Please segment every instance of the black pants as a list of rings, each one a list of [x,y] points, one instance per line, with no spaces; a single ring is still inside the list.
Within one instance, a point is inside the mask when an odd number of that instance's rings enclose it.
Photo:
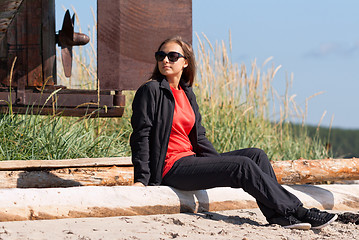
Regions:
[[[259,207],[264,215],[268,219],[280,215],[288,215],[293,213],[302,204],[299,199],[281,186],[277,181],[275,174],[266,154],[262,150],[254,148],[250,148],[224,153],[220,156],[208,157],[200,157],[192,156],[184,157],[177,161],[163,179],[162,184],[182,190],[191,191],[219,187],[226,187],[241,188],[255,198]]]

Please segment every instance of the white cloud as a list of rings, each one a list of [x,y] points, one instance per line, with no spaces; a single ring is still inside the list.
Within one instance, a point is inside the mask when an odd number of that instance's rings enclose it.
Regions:
[[[319,58],[331,56],[342,57],[348,57],[356,55],[359,53],[359,41],[355,42],[355,43],[350,45],[346,44],[342,44],[331,42],[333,43],[324,43],[319,46],[315,49],[313,49],[304,55],[304,57],[311,58]]]

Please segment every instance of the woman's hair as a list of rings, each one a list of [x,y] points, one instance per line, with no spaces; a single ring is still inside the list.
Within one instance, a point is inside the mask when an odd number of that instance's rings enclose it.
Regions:
[[[167,39],[162,42],[159,47],[157,51],[161,51],[160,50],[164,44],[171,42],[174,42],[178,44],[182,49],[185,57],[188,63],[187,67],[183,69],[183,72],[181,77],[181,81],[182,81],[190,86],[192,86],[196,72],[195,57],[194,55],[192,46],[188,43],[183,40],[180,36],[176,36]],[[158,64],[157,61],[151,77],[149,78],[151,79],[155,79],[159,80],[165,77],[160,73],[159,67],[158,69]]]

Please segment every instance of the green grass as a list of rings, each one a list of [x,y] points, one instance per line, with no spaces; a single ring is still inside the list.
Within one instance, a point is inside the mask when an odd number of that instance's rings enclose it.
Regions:
[[[305,125],[306,111],[302,111],[287,91],[281,96],[273,89],[272,82],[276,74],[280,70],[280,66],[268,66],[269,59],[260,68],[254,60],[249,69],[243,64],[239,65],[231,62],[231,42],[227,48],[224,43],[212,45],[205,37],[199,38],[200,45],[196,54],[198,66],[198,75],[194,88],[203,118],[203,124],[207,130],[207,136],[219,152],[227,151],[249,147],[255,147],[264,149],[272,160],[287,160],[303,158],[310,159],[326,158],[330,155],[317,135],[309,137],[307,129]],[[131,111],[131,104],[134,92],[126,92],[126,108],[123,118],[98,118],[92,119],[56,116],[24,115],[18,115],[10,113],[0,115],[0,160],[59,159],[123,156],[130,156],[129,138],[131,131],[130,121]],[[94,89],[98,86],[96,74],[96,54],[90,44],[91,50],[85,55],[81,47],[78,53],[74,53],[75,65],[73,71],[73,76],[67,80],[59,67],[59,83],[73,88]],[[303,124],[294,126],[290,123],[293,116],[302,120]],[[94,26],[92,35],[97,30]],[[277,121],[272,116],[279,116]]]
[[[112,125],[109,119],[83,119],[67,117],[58,117],[31,115],[16,115],[4,114],[0,116],[0,136],[1,140],[0,149],[0,160],[19,160],[42,159],[48,160],[53,159],[64,159],[81,158],[102,157],[121,156],[128,155],[128,149],[126,149],[128,133],[130,132],[112,128],[110,132],[107,127]]]

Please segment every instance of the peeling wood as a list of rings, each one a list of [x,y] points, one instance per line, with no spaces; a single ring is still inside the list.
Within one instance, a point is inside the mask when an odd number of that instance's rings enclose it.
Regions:
[[[87,186],[110,186],[131,185],[133,182],[133,167],[119,167],[113,166],[111,167],[94,167],[90,168],[86,167],[78,168],[66,168],[47,170],[23,171],[0,171],[0,188],[45,188],[64,187]]]
[[[40,188],[63,187],[86,186],[107,186],[130,185],[133,183],[133,168],[130,157],[117,157],[115,158],[86,158],[82,159],[50,160],[6,161],[0,161],[0,188]],[[332,182],[351,180],[359,180],[359,158],[354,158],[350,159],[342,159],[302,160],[278,161],[272,162],[273,168],[280,184],[298,184]]]
[[[38,169],[42,168],[46,169],[55,168],[60,168],[83,167],[90,167],[111,166],[115,165],[126,166],[132,166],[132,163],[130,157],[112,157],[110,158],[80,158],[76,159],[54,160],[16,160],[0,161],[0,171],[7,170],[17,170],[34,169]]]
[[[359,158],[353,158],[351,159],[332,159],[310,160],[300,159],[302,160],[282,161],[278,161],[272,162],[272,165],[277,177],[278,181],[282,184],[295,184],[316,183],[332,181],[359,180]]]

